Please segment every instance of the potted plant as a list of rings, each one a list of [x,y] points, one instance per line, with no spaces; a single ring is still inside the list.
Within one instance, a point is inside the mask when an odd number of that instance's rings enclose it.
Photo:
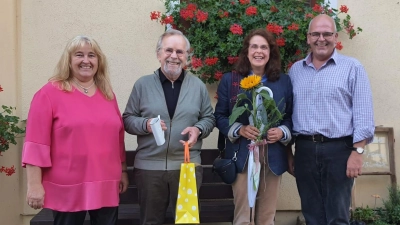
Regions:
[[[16,138],[25,133],[25,128],[21,128],[19,124],[21,122],[19,117],[13,114],[16,108],[14,107],[2,105],[0,111],[0,156],[2,156],[1,152],[2,153],[9,149],[10,144],[17,144]],[[7,177],[15,173],[15,169],[14,165],[10,167],[2,166],[0,164],[0,173],[5,173]],[[3,89],[0,84],[0,92],[3,92]]]
[[[166,13],[154,11],[150,13],[150,19],[158,21],[163,25],[169,25],[184,32],[191,43],[192,51],[190,71],[199,76],[205,83],[213,83],[219,81],[224,73],[232,70],[232,65],[235,63],[245,35],[251,30],[257,28],[265,28],[276,36],[277,43],[280,47],[282,62],[282,71],[287,72],[293,63],[305,57],[308,53],[308,46],[306,42],[306,36],[310,20],[319,14],[324,13],[333,17],[336,23],[337,30],[352,40],[362,29],[353,25],[350,21],[351,17],[347,14],[349,10],[348,6],[343,5],[338,9],[331,8],[329,4],[325,4],[323,0],[317,0],[317,4],[311,7],[307,0],[286,0],[282,1],[272,0],[224,0],[189,0],[183,1],[165,0]],[[339,41],[336,46],[338,50],[344,48]]]
[[[389,194],[387,200],[383,200],[383,204],[384,208],[379,210],[378,213],[382,221],[386,222],[388,224],[400,224],[400,190],[398,186],[392,186],[388,187],[388,189]]]
[[[364,225],[373,223],[374,221],[378,219],[378,216],[372,208],[369,208],[369,206],[364,207],[357,207],[352,213],[352,222],[349,224],[354,225]]]

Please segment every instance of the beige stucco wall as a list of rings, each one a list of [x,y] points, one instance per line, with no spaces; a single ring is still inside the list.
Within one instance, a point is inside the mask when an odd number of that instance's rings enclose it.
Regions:
[[[159,65],[154,52],[156,41],[164,28],[149,18],[150,11],[156,10],[163,11],[163,2],[159,0],[136,1],[120,0],[89,0],[85,1],[75,0],[52,1],[32,0],[0,0],[0,83],[6,91],[0,93],[0,104],[13,105],[18,107],[17,114],[26,119],[32,96],[50,77],[67,41],[74,36],[83,34],[91,36],[96,39],[108,58],[111,72],[111,79],[122,112],[123,111],[134,82],[142,75],[152,73]],[[398,46],[400,25],[394,22],[400,15],[400,7],[397,0],[386,0],[384,4],[374,0],[357,1],[349,0],[338,0],[338,6],[344,4],[349,7],[353,22],[365,30],[352,41],[345,39],[343,34],[339,35],[344,47],[342,53],[355,57],[362,62],[368,73],[371,83],[373,94],[376,125],[394,127],[395,139],[400,133],[400,121],[396,116],[400,106],[397,99],[400,93],[398,88],[400,64],[395,62],[399,57]],[[9,178],[0,173],[0,219],[3,224],[21,224],[22,218],[26,222],[28,217],[21,217],[20,214],[28,215],[36,212],[24,204],[26,185],[24,174],[19,166],[21,144],[14,146],[0,158],[0,165],[17,165],[17,173]],[[379,194],[385,198],[387,192],[386,187],[389,183],[388,177],[365,177],[357,179],[356,200],[358,205],[374,205],[372,194]],[[279,210],[299,210],[300,206],[294,178],[286,174],[283,177],[278,207]],[[215,148],[217,132],[215,131],[204,144],[204,148]],[[127,149],[136,149],[135,137],[127,135],[126,141]],[[210,96],[215,104],[216,84],[209,87]],[[398,157],[396,171],[400,172],[400,154]],[[395,149],[399,149],[399,144],[395,143]],[[377,205],[381,204],[379,199]]]
[[[399,47],[400,33],[396,31],[400,29],[400,24],[397,22],[400,17],[400,6],[399,1],[395,0],[376,1],[372,0],[359,1],[349,0],[338,0],[338,5],[347,5],[350,9],[348,13],[352,16],[352,22],[363,29],[363,32],[356,36],[354,40],[349,40],[340,35],[344,48],[341,52],[356,58],[364,65],[369,77],[371,84],[373,96],[375,119],[375,124],[394,128],[394,138],[400,141],[400,121],[398,115],[400,108],[399,100],[400,90],[398,87],[400,80]],[[387,187],[390,182],[387,176],[364,176],[356,180],[356,203],[359,207],[360,205],[374,207],[374,198],[370,195],[378,194],[385,198],[387,197]],[[400,175],[400,154],[396,150],[400,149],[400,143],[396,141],[394,146],[397,164],[396,169],[397,174]],[[382,201],[378,198],[377,206],[381,205]]]
[[[19,77],[16,75],[18,70],[17,65],[18,50],[17,43],[17,24],[16,20],[17,6],[16,1],[10,0],[0,1],[0,84],[4,89],[4,91],[0,93],[0,105],[17,106],[18,112],[17,110],[16,115],[21,115],[21,109],[19,89]],[[10,167],[15,164],[17,172],[8,178],[3,172],[0,176],[0,224],[17,225],[21,224],[21,219],[20,215],[21,211],[21,203],[22,199],[21,194],[22,179],[21,178],[20,155],[21,144],[16,145],[18,146],[11,145],[10,149],[0,156],[0,166]],[[21,141],[22,137],[17,140]]]

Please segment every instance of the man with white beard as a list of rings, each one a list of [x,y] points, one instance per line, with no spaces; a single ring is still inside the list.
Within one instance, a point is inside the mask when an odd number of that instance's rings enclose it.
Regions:
[[[190,47],[190,43],[179,30],[169,29],[159,38],[156,49],[157,57],[162,66],[152,74],[142,77],[136,81],[126,107],[123,117],[126,132],[137,136],[138,145],[134,165],[134,177],[138,190],[140,209],[140,224],[163,224],[168,205],[175,209],[177,198],[181,163],[184,162],[184,141],[188,142],[190,149],[190,161],[197,164],[196,169],[196,182],[199,191],[202,180],[202,171],[200,153],[203,139],[209,135],[215,126],[215,120],[208,93],[205,84],[199,79],[183,69],[186,66]],[[161,126],[165,136],[165,143],[160,146],[157,145],[152,133],[150,122],[160,116],[161,120]]]
[[[310,23],[306,41],[310,46],[311,52],[306,58],[295,63],[291,68],[289,72],[293,87],[293,130],[295,137],[295,147],[294,164],[291,155],[289,162],[289,172],[295,175],[297,185],[301,200],[302,211],[308,225],[349,225],[349,210],[353,180],[362,174],[363,154],[365,145],[372,141],[374,133],[374,122],[371,90],[366,71],[359,61],[353,58],[339,54],[335,49],[338,36],[334,20],[328,16],[323,14],[314,18]]]

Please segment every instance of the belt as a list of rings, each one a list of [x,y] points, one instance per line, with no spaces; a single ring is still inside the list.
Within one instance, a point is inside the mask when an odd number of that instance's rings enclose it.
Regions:
[[[315,142],[328,142],[339,141],[346,140],[351,138],[352,140],[352,136],[347,136],[336,138],[329,138],[320,134],[312,135],[304,135],[301,134],[297,135],[296,139],[307,140],[309,140]]]

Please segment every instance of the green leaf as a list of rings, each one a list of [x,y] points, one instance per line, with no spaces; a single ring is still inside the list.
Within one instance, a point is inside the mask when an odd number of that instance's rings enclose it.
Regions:
[[[229,117],[229,125],[231,125],[236,121],[239,116],[243,114],[243,112],[245,112],[247,107],[243,106],[239,106],[241,107],[237,107],[232,110],[232,114]]]

